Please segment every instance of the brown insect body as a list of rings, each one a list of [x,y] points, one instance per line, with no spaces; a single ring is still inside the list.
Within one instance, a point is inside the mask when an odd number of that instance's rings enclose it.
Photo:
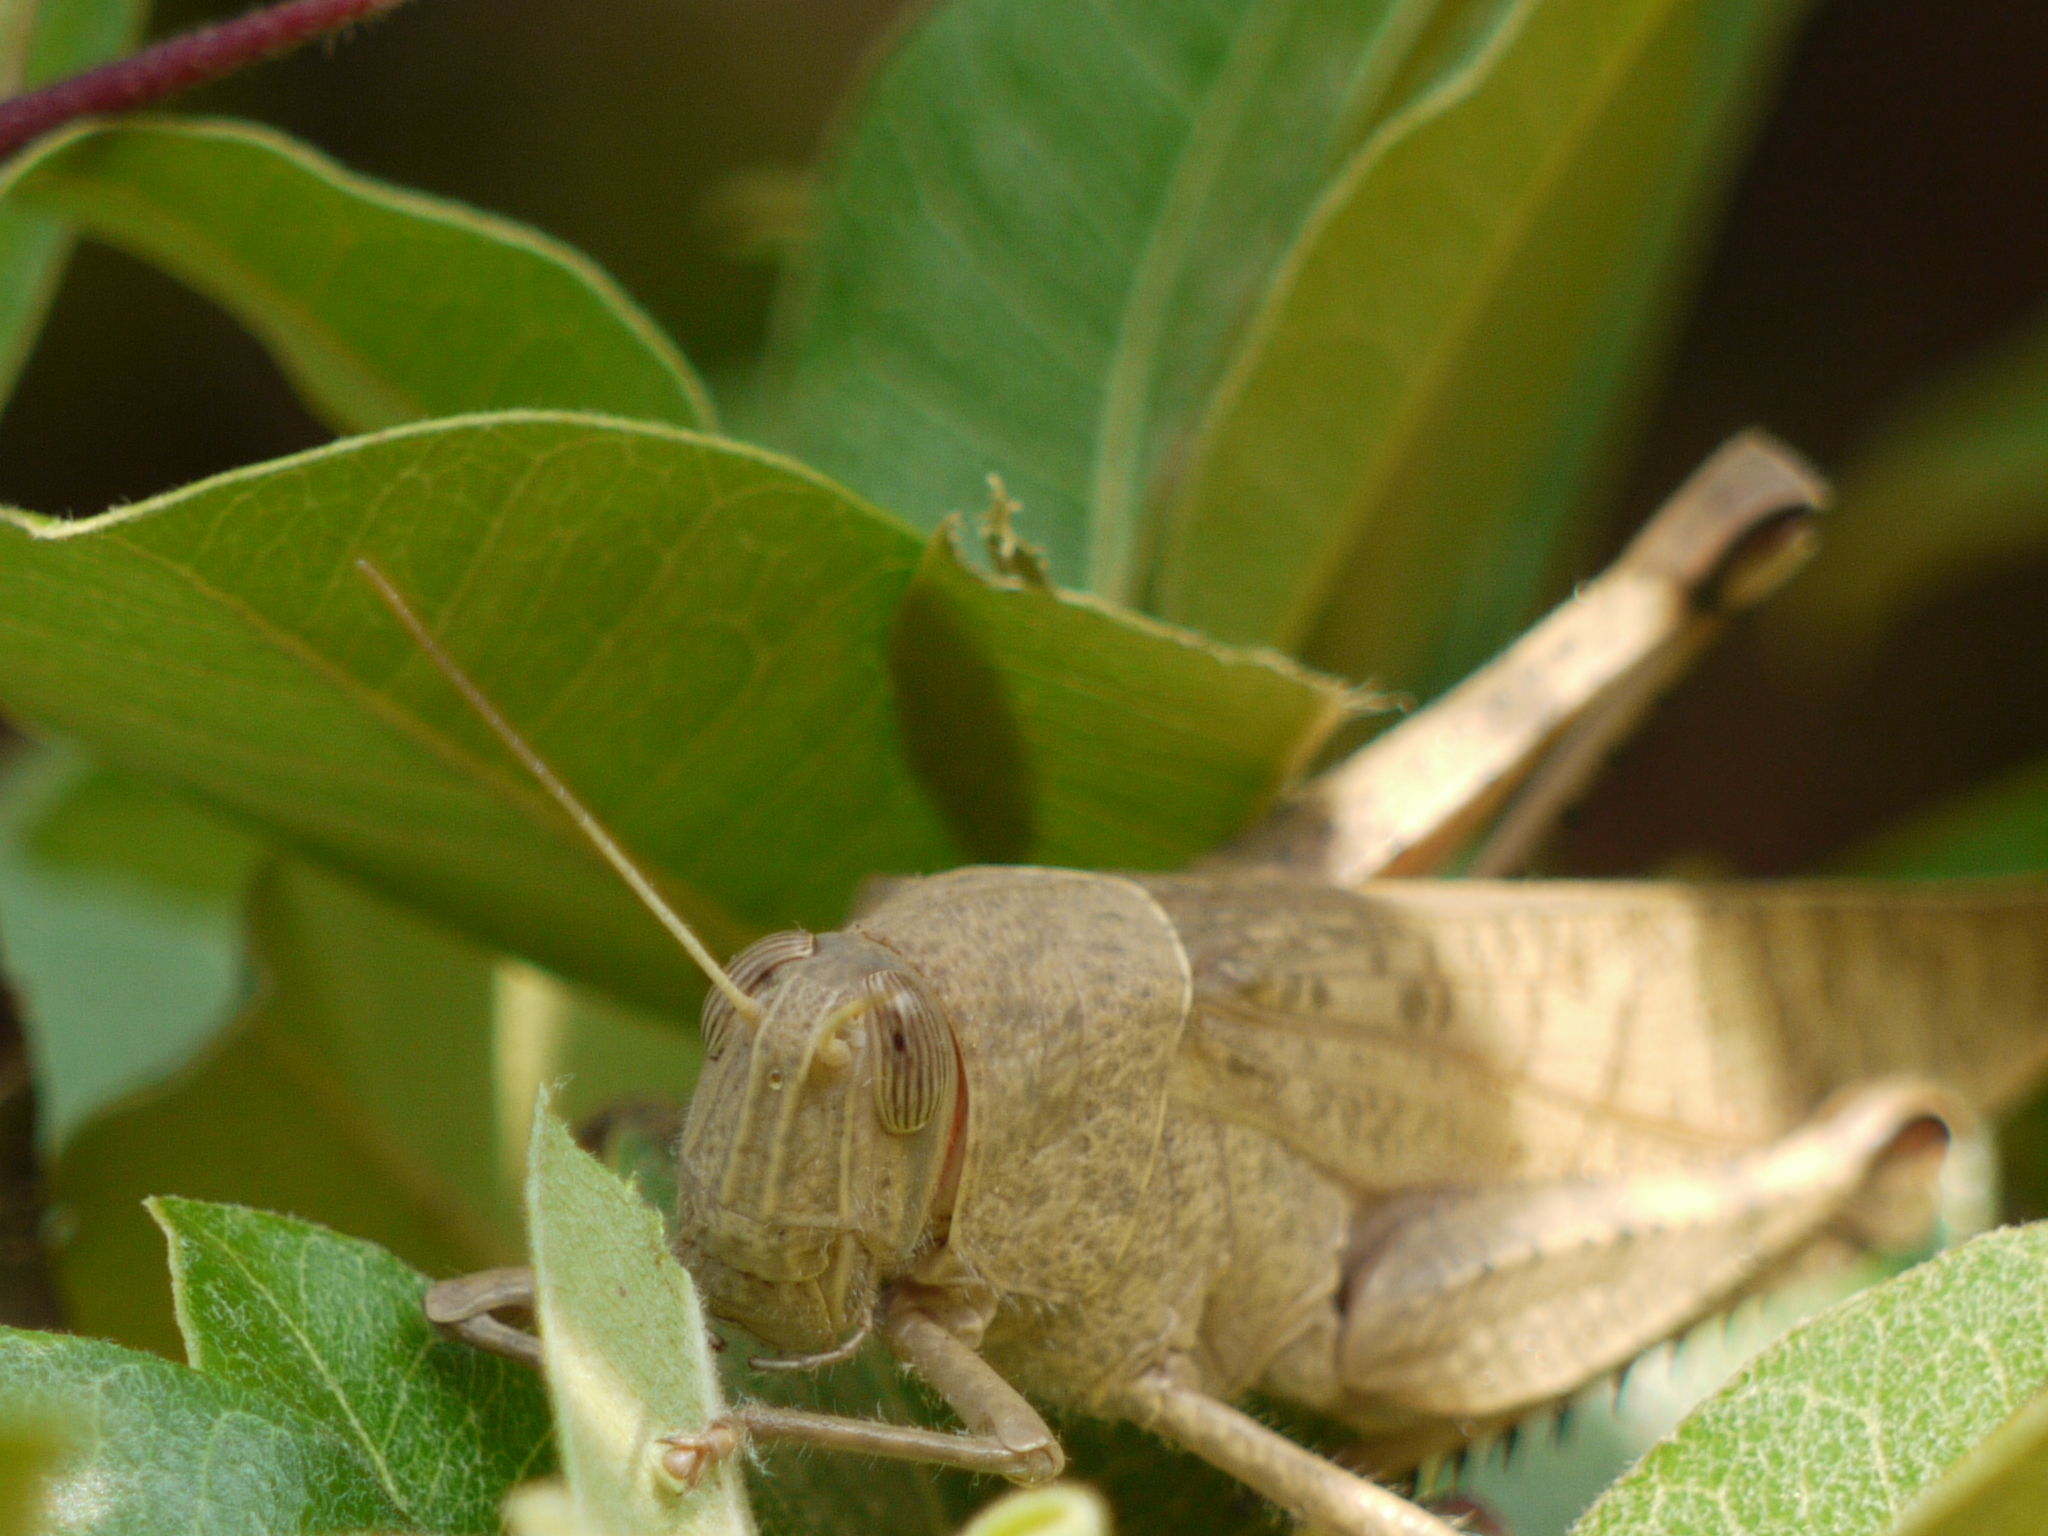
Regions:
[[[1355,892],[1243,876],[1128,877],[990,867],[898,884],[810,960],[790,960],[761,983],[768,1017],[752,1050],[736,1041],[706,1070],[684,1135],[681,1249],[716,1310],[786,1348],[827,1349],[857,1325],[860,1305],[912,1305],[939,1318],[1015,1388],[1064,1409],[1144,1419],[1131,1386],[1159,1368],[1222,1400],[1256,1387],[1353,1422],[1399,1460],[1572,1390],[1826,1240],[1914,1242],[1932,1214],[1923,1122],[1967,1113],[1932,1077],[1991,1104],[2029,1077],[2048,1042],[2048,899],[2035,884],[1960,885],[1900,895],[1841,883],[1755,888],[1387,882]],[[817,1065],[821,1020],[857,987],[841,948],[852,942],[866,963],[919,976],[956,1042],[966,1111],[893,1136],[877,1122],[862,1070],[882,1043],[866,1031],[849,1072]],[[747,1219],[788,1224],[751,1249],[725,1241],[731,1201],[759,1200],[740,1170],[776,1168],[776,1203]],[[825,1265],[799,1227],[873,1257],[829,1310],[810,1299]],[[777,1070],[773,1145],[735,1132]],[[1970,933],[1968,976],[1939,961],[1943,926]],[[1823,1009],[1826,1031],[1798,1027]]]

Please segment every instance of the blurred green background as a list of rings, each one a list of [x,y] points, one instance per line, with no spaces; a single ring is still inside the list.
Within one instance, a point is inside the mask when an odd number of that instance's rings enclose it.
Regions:
[[[1548,874],[1727,874],[2042,867],[2048,860],[2048,367],[2048,7],[2006,0],[1837,0],[1815,8],[1698,269],[1691,299],[1603,517],[1572,563],[1590,575],[1690,468],[1732,430],[1760,423],[1855,482],[1815,567],[1778,604],[1734,633],[1626,749],[1547,857]],[[593,255],[675,336],[745,432],[750,368],[766,329],[781,242],[801,237],[801,181],[847,88],[905,19],[898,0],[415,0],[391,18],[181,103],[276,124],[363,171],[531,222]],[[247,996],[240,903],[257,855],[172,801],[134,800],[138,831],[117,850],[65,841],[93,818],[43,819],[92,781],[84,764],[48,757],[0,786],[0,939],[39,1024],[45,1145],[59,1144],[109,1100],[181,1063]],[[220,312],[139,263],[90,245],[77,256],[19,391],[0,419],[0,502],[85,514],[325,439],[262,352]],[[166,1150],[176,1138],[147,1107],[98,1141],[81,1138],[59,1183],[58,1241],[95,1230],[76,1189],[128,1211],[145,1188],[207,1193]],[[620,1089],[591,1063],[631,1062],[634,1084],[661,1086],[671,1040],[642,1019],[576,1020],[534,1079],[576,1061],[589,1108]],[[1966,803],[1934,835],[1871,846],[1873,834],[2017,775],[2036,816],[2024,837],[2011,819],[1973,846]],[[2048,1214],[2048,1105],[2008,1127],[2009,1213]],[[1912,561],[1926,530],[2004,497],[2001,542],[1967,562]],[[461,950],[476,1040],[505,997],[545,993],[545,980]],[[91,1321],[166,1336],[155,1233],[143,1230],[127,1262],[152,1314]],[[1726,1361],[1695,1345],[1643,1376],[1635,1441],[1655,1433],[1657,1371],[1705,1384]],[[1553,1491],[1557,1526],[1625,1452],[1524,1479]],[[440,943],[366,909],[343,938],[371,946]],[[159,0],[152,31],[175,32],[242,5]],[[313,878],[288,891],[287,913],[363,901]],[[177,870],[124,870],[137,848],[170,848]],[[1891,561],[1911,567],[1860,609]],[[1588,1410],[1577,1445],[1609,1435]],[[2010,352],[1991,388],[1969,382]],[[213,1100],[179,1112],[210,1125]]]

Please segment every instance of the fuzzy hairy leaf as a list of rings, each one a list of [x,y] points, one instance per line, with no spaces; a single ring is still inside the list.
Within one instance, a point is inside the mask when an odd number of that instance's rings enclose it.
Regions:
[[[583,1528],[616,1536],[692,1536],[696,1534],[751,1532],[741,1458],[728,1458],[712,1468],[695,1491],[683,1491],[658,1469],[660,1438],[699,1429],[724,1412],[724,1400],[694,1284],[668,1250],[660,1218],[599,1162],[580,1150],[543,1100],[536,1106],[528,1188],[528,1215],[540,1324],[568,1491]]]
[[[529,1370],[440,1337],[421,1311],[427,1280],[387,1252],[304,1221],[233,1206],[166,1198],[150,1201],[150,1211],[169,1242],[172,1283],[191,1365],[206,1376],[265,1396],[350,1445],[371,1469],[385,1496],[412,1530],[493,1533],[499,1528],[499,1504],[510,1485],[547,1469],[550,1428],[545,1392]]]
[[[0,1419],[0,1536],[31,1536],[46,1528],[45,1514],[51,1478],[72,1444],[56,1414],[15,1414]]]
[[[2048,1223],[1991,1233],[1845,1302],[1769,1348],[1608,1492],[1575,1528],[1576,1536],[1735,1536],[1741,1533],[1795,1531],[1814,1536],[1874,1536],[2048,1384]]]
[[[339,431],[369,431],[423,418],[512,407],[587,409],[695,428],[712,419],[707,395],[673,345],[594,264],[573,249],[507,220],[353,175],[311,149],[266,129],[234,122],[146,119],[80,127],[52,136],[13,162],[0,184],[0,206],[58,219],[161,267],[222,305],[266,345],[309,403]]]
[[[2044,1511],[2048,1511],[2048,1391],[2038,1395],[1972,1450],[1946,1478],[1927,1492],[1894,1527],[1890,1536],[2026,1536],[2040,1529]]]
[[[1016,1490],[992,1503],[963,1528],[960,1536],[1107,1536],[1112,1527],[1109,1512],[1099,1497],[1084,1485],[1057,1483],[1044,1488]]]
[[[8,1411],[48,1414],[65,1423],[74,1449],[59,1464],[47,1493],[51,1525],[80,1536],[224,1536],[254,1531],[333,1532],[401,1529],[399,1513],[344,1441],[294,1415],[268,1397],[157,1358],[100,1341],[0,1329],[0,1402]]]

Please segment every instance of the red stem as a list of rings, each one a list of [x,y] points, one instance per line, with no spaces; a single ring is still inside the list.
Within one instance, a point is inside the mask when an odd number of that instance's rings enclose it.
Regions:
[[[357,20],[393,9],[405,0],[290,0],[160,42],[139,52],[27,94],[0,101],[0,159],[42,135],[78,118],[134,109],[219,78],[251,64],[270,59]]]

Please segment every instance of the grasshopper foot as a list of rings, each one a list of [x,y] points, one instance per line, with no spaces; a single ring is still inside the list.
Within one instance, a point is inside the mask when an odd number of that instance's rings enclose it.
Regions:
[[[661,1458],[662,1469],[686,1491],[694,1491],[713,1468],[746,1445],[747,1437],[744,1426],[730,1416],[711,1421],[699,1431],[666,1437],[656,1442],[664,1448]]]

